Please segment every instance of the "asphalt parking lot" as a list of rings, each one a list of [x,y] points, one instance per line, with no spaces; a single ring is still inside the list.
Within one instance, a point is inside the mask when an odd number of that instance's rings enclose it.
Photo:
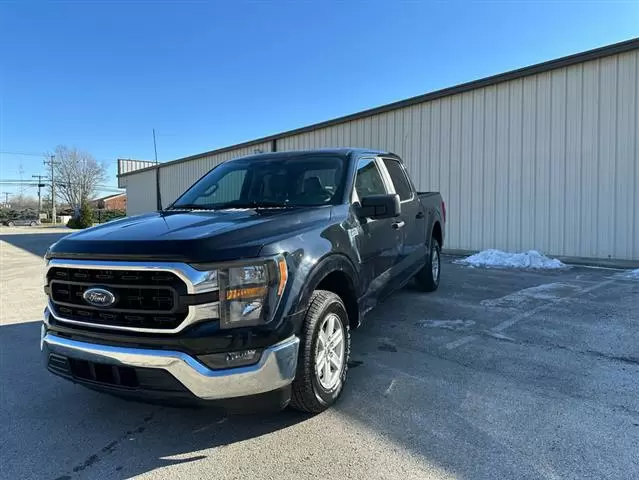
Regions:
[[[39,321],[44,303],[42,291],[42,255],[48,245],[67,232],[0,228],[0,477],[8,479],[70,479],[169,478],[254,479],[346,478],[361,479],[639,479],[639,281],[622,278],[618,271],[577,267],[564,271],[543,273],[474,269],[445,262],[439,291],[428,295],[407,287],[377,308],[353,336],[353,354],[349,380],[338,406],[314,418],[289,411],[271,415],[227,416],[216,411],[180,409],[125,402],[70,384],[47,373],[39,352]]]

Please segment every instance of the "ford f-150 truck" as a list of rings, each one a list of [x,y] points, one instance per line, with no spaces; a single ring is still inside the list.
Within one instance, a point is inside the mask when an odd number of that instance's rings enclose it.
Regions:
[[[152,213],[114,221],[66,236],[51,246],[46,255],[45,291],[48,297],[41,334],[41,346],[50,372],[93,389],[146,400],[211,402],[228,409],[292,406],[303,411],[320,412],[334,403],[344,387],[350,352],[350,333],[379,301],[414,278],[421,290],[432,291],[438,288],[446,219],[445,206],[439,192],[417,193],[398,155],[360,149],[333,149],[313,151],[259,154],[225,162],[212,169],[168,207]]]

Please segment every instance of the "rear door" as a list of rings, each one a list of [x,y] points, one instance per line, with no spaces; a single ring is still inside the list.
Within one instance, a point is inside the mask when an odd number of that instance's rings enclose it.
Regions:
[[[361,278],[364,283],[365,296],[374,299],[385,287],[397,273],[397,266],[403,247],[403,237],[401,229],[395,228],[399,218],[375,219],[366,218],[358,219],[359,225],[357,236],[357,241],[360,258]],[[352,201],[354,204],[359,202],[361,198],[370,195],[390,193],[392,188],[383,172],[383,168],[379,159],[371,157],[369,158],[360,158],[358,162]]]
[[[392,185],[393,191],[399,195],[401,207],[400,223],[403,236],[403,242],[399,269],[403,272],[403,276],[408,276],[421,266],[426,256],[426,227],[427,217],[426,212],[405,169],[404,165],[396,158],[390,157],[384,157],[382,159],[388,179]]]

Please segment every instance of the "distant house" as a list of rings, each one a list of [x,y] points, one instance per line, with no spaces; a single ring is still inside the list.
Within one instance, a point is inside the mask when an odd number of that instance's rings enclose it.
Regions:
[[[107,210],[126,210],[127,198],[126,193],[120,193],[103,197],[92,201],[92,204],[95,208]]]

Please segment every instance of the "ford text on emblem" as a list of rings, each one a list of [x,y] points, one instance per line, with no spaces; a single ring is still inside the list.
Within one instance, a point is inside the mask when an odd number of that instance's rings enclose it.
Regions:
[[[85,291],[83,295],[83,299],[89,304],[98,307],[108,307],[114,304],[116,300],[115,295],[111,292],[105,289],[101,288],[90,288]]]

